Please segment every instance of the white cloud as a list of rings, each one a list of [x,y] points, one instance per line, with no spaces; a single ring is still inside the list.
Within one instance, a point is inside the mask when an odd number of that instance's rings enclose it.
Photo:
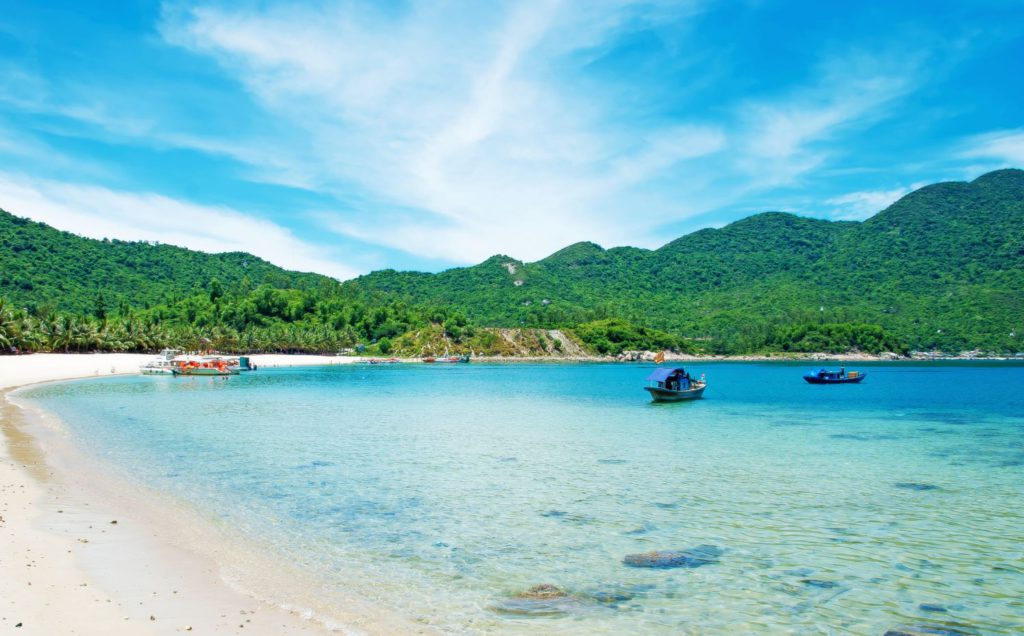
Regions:
[[[169,41],[214,58],[242,82],[265,108],[309,134],[309,155],[291,155],[306,184],[344,199],[354,190],[367,193],[367,202],[344,213],[324,213],[327,226],[346,235],[432,257],[474,262],[500,250],[528,259],[540,257],[583,237],[616,244],[643,236],[660,217],[637,216],[630,204],[654,198],[644,184],[725,149],[727,140],[722,128],[700,122],[652,124],[638,131],[625,129],[609,111],[610,103],[562,86],[559,65],[565,56],[598,47],[623,30],[647,28],[652,21],[681,20],[695,10],[695,3],[610,2],[581,5],[546,0],[502,5],[468,3],[458,10],[420,3],[401,14],[358,4],[330,5],[313,10],[295,6],[276,6],[254,11],[209,6],[168,13],[161,31]],[[666,197],[656,207],[679,211],[684,197]]]
[[[1024,129],[1011,129],[992,132],[971,137],[965,143],[966,148],[960,155],[967,158],[995,160],[1003,166],[1018,167],[1024,166]]]
[[[884,116],[886,106],[913,90],[921,79],[919,55],[876,56],[853,53],[830,59],[819,69],[820,75],[816,82],[791,92],[775,102],[766,101],[744,104],[739,113],[744,124],[743,149],[737,162],[741,168],[758,175],[752,185],[758,187],[789,184],[798,177],[824,164],[835,150],[823,145],[844,131],[866,127]]]
[[[870,217],[886,208],[893,203],[913,190],[920,188],[924,184],[915,184],[909,187],[903,187],[890,190],[858,191],[828,199],[825,203],[835,208],[829,216],[835,220],[863,220]]]
[[[73,119],[106,141],[140,143],[153,148],[180,147],[228,157],[248,167],[245,179],[303,188],[334,197],[339,207],[316,212],[325,243],[339,235],[428,257],[472,263],[500,251],[530,261],[581,239],[611,245],[655,246],[665,241],[666,228],[682,227],[688,219],[795,182],[833,158],[840,135],[863,129],[886,114],[887,106],[914,88],[921,68],[912,54],[826,57],[801,85],[747,101],[716,104],[717,120],[651,115],[660,109],[643,105],[647,94],[624,94],[623,86],[645,90],[627,78],[585,77],[584,69],[621,44],[621,38],[668,28],[673,32],[671,63],[688,57],[686,28],[703,3],[651,0],[611,0],[577,4],[556,0],[515,3],[412,3],[400,5],[327,1],[312,6],[300,3],[166,5],[159,29],[164,41],[214,61],[254,99],[253,124],[225,127],[194,125],[164,92],[147,104],[142,90],[118,100],[110,86],[68,91],[81,99],[52,99],[61,92],[36,77],[41,97],[14,106]],[[721,78],[694,73],[693,86],[712,85]],[[240,222],[263,223],[240,214]],[[672,93],[659,86],[651,95]],[[678,77],[683,93],[689,78]]]
[[[308,244],[274,223],[256,219],[230,208],[198,205],[151,193],[122,192],[99,187],[38,179],[0,172],[0,200],[7,211],[17,215],[29,217],[67,231],[87,237],[142,241],[155,241],[213,253],[241,251],[251,253],[287,269],[318,272],[344,279],[357,274],[336,261],[324,249]]]
[[[886,115],[886,107],[915,88],[921,77],[921,57],[902,51],[889,55],[851,52],[824,58],[804,85],[732,107],[732,116],[718,121],[636,122],[623,117],[615,95],[579,90],[572,74],[626,32],[645,29],[666,21],[681,25],[701,8],[697,3],[616,2],[580,4],[541,0],[531,3],[465,5],[461,16],[449,6],[414,4],[408,12],[392,14],[369,5],[343,4],[312,9],[272,5],[256,10],[207,6],[168,14],[161,29],[167,40],[218,60],[272,113],[306,131],[312,141],[304,154],[283,160],[311,187],[344,198],[354,190],[367,196],[345,213],[321,213],[324,226],[341,234],[435,258],[476,261],[501,251],[530,261],[583,238],[609,244],[660,244],[659,228],[780,185],[788,185],[833,158],[836,137],[868,126]]]

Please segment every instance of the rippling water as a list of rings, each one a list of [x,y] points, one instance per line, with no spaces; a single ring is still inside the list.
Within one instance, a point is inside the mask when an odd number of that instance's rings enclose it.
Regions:
[[[810,386],[801,381],[804,365],[708,363],[693,366],[711,385],[702,401],[654,406],[640,388],[650,367],[627,365],[407,365],[266,369],[229,379],[126,377],[43,386],[24,394],[60,416],[86,449],[137,478],[261,539],[323,581],[323,594],[353,593],[450,632],[694,634],[778,633],[879,634],[899,626],[928,626],[967,633],[1020,634],[1024,623],[1024,367],[1011,365],[873,365],[862,385]],[[626,567],[624,556],[655,550],[688,550],[702,545],[718,547],[720,555],[694,567],[659,569]],[[564,589],[566,597],[535,600],[515,596],[541,583]]]

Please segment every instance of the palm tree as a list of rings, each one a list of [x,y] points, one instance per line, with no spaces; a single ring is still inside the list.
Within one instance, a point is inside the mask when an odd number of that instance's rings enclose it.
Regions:
[[[16,345],[20,351],[37,351],[45,348],[45,338],[41,328],[41,322],[23,311],[18,328],[18,341]]]
[[[0,351],[5,352],[9,351],[13,344],[17,336],[15,318],[13,312],[9,309],[5,300],[0,297]]]

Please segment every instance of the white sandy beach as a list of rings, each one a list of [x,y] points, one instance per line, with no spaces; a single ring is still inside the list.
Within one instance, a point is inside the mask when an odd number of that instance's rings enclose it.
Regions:
[[[0,494],[0,632],[43,635],[74,634],[225,634],[422,633],[422,626],[405,624],[367,608],[363,613],[350,606],[331,613],[333,618],[350,629],[333,629],[303,617],[304,611],[289,611],[240,592],[224,580],[219,561],[189,547],[190,533],[172,523],[157,523],[140,496],[111,496],[97,484],[82,484],[83,476],[67,466],[55,467],[53,446],[68,443],[58,427],[47,426],[41,417],[26,412],[11,400],[8,389],[32,383],[138,372],[138,365],[153,356],[133,354],[38,354],[0,357]],[[344,364],[355,359],[320,356],[257,355],[252,360],[261,367]]]
[[[42,353],[20,356],[0,356],[0,390],[41,382],[79,378],[96,377],[115,374],[137,373],[140,365],[154,357],[150,354],[51,354]],[[256,354],[250,357],[253,363],[267,368],[278,367],[347,364],[358,361],[358,358],[311,355]]]

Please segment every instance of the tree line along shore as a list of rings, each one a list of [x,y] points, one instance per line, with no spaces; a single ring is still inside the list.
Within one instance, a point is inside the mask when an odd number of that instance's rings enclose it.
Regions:
[[[335,354],[412,357],[447,353],[490,357],[611,358],[636,359],[636,352],[664,351],[683,356],[801,356],[812,353],[908,356],[910,349],[876,325],[823,323],[795,328],[788,326],[766,334],[761,346],[751,350],[719,351],[700,342],[615,319],[598,320],[564,329],[479,327],[460,314],[409,308],[397,303],[373,306],[303,297],[305,293],[263,287],[244,297],[230,298],[211,293],[188,298],[172,307],[164,306],[138,311],[128,308],[95,316],[58,312],[36,315],[0,299],[0,346],[5,353],[153,352],[172,347],[193,350],[212,349],[226,352]],[[240,313],[243,327],[235,328]]]

